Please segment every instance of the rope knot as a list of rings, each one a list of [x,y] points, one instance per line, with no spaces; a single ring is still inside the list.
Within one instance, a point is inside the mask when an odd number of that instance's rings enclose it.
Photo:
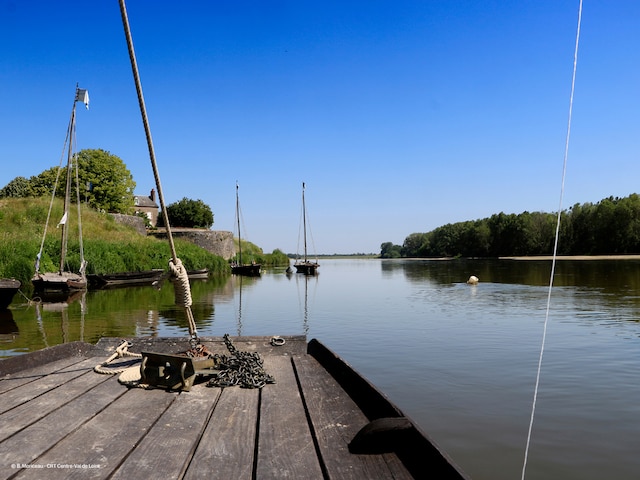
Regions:
[[[189,281],[188,274],[180,259],[176,258],[175,263],[173,259],[169,261],[169,266],[171,273],[171,277],[174,283],[175,295],[175,301],[176,305],[184,307],[189,307],[192,305],[192,301]]]

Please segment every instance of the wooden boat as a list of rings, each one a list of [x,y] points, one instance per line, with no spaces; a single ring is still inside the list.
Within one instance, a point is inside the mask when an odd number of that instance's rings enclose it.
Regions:
[[[4,310],[8,308],[12,301],[15,295],[21,286],[21,282],[19,280],[11,278],[2,278],[0,281],[0,310]]]
[[[188,278],[191,279],[207,279],[209,275],[209,272],[207,268],[202,268],[204,269],[191,270],[187,271]]]
[[[240,215],[241,217],[239,202],[239,192],[238,194],[239,187],[237,182],[236,184],[236,220],[238,232],[238,250],[235,262],[232,263],[231,268],[232,273],[236,275],[253,276],[259,276],[260,274],[261,265],[254,262],[248,264],[244,264],[242,258],[242,240],[240,226]]]
[[[58,272],[52,272],[40,273],[39,268],[40,261],[43,251],[44,237],[36,261],[35,273],[32,279],[34,290],[37,294],[47,291],[65,291],[82,290],[87,289],[87,281],[85,273],[86,265],[83,254],[81,221],[80,214],[80,189],[76,182],[76,197],[78,217],[78,226],[80,246],[80,267],[78,273],[67,271],[66,260],[67,248],[69,228],[68,228],[71,199],[72,178],[77,179],[77,157],[74,152],[76,121],[76,105],[79,100],[88,105],[89,100],[87,90],[80,89],[76,86],[75,94],[69,127],[67,133],[68,150],[66,172],[66,180],[63,215],[58,225],[61,231],[61,250],[59,268]],[[45,225],[43,237],[47,235],[47,225]]]
[[[159,269],[136,272],[126,272],[110,274],[91,274],[87,275],[88,286],[92,289],[98,289],[118,287],[151,285],[163,276],[165,270]]]
[[[307,249],[307,224],[306,215],[305,192],[305,184],[303,181],[302,188],[303,230],[304,232],[304,254],[302,260],[298,258],[294,264],[294,266],[296,269],[297,273],[301,273],[307,275],[315,275],[319,266],[317,259],[315,262],[308,260]]]
[[[129,388],[119,383],[116,375],[103,375],[92,370],[111,355],[122,340],[102,338],[96,345],[73,342],[0,361],[0,464],[13,466],[12,475],[41,466],[60,465],[91,470],[102,478],[154,479],[161,471],[164,478],[266,478],[407,479],[412,478],[463,479],[468,478],[420,428],[359,373],[317,340],[306,341],[304,336],[283,337],[233,337],[236,349],[259,354],[275,383],[260,388],[206,387],[206,378],[198,379],[188,392],[169,392],[164,389]],[[150,350],[174,354],[187,339],[132,338],[131,352]],[[200,338],[212,353],[226,351],[221,337]],[[140,360],[124,356],[120,361],[127,365]]]

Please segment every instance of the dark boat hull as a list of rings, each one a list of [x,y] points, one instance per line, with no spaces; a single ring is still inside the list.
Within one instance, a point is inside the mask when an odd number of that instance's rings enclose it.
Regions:
[[[232,265],[231,267],[232,273],[236,275],[253,276],[259,276],[260,272],[261,264],[251,264],[249,265]]]
[[[4,310],[8,308],[12,301],[14,296],[17,292],[21,286],[21,281],[14,279],[0,279],[0,310]]]
[[[308,275],[316,275],[319,264],[312,262],[305,262],[303,263],[297,263],[293,265],[296,269],[297,273]]]
[[[160,269],[156,269],[152,270],[135,272],[126,272],[110,274],[94,274],[88,275],[89,287],[93,289],[97,289],[113,287],[134,285],[138,286],[145,285],[151,285],[160,279],[164,273],[164,270]]]
[[[32,278],[32,282],[35,292],[45,292],[49,291],[62,292],[67,292],[81,290],[86,290],[87,286],[87,281],[86,276],[69,272],[63,272],[61,273],[38,273]]]

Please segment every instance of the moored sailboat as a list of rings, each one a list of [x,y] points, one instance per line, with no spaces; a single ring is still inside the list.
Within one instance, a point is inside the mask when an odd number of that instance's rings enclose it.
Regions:
[[[302,273],[306,275],[315,275],[319,266],[319,262],[309,260],[307,253],[307,220],[305,198],[305,184],[303,181],[302,188],[303,230],[304,232],[304,254],[302,260],[298,258],[294,264],[297,273]]]
[[[240,217],[239,194],[239,187],[237,182],[236,184],[236,219],[238,234],[238,251],[236,257],[236,261],[232,263],[231,268],[233,274],[249,276],[259,276],[261,265],[254,262],[248,264],[244,264],[242,258],[242,240],[240,228]]]
[[[65,192],[63,214],[58,226],[61,231],[61,239],[59,269],[57,272],[40,272],[40,263],[44,247],[44,242],[46,237],[49,217],[45,226],[40,250],[37,256],[35,267],[35,273],[32,280],[35,292],[40,295],[44,292],[67,292],[87,289],[87,279],[85,274],[86,264],[83,251],[80,205],[80,191],[78,187],[78,170],[77,155],[75,151],[76,105],[78,101],[84,102],[88,109],[89,100],[88,91],[77,87],[65,143],[68,142]],[[77,212],[78,232],[80,251],[80,266],[78,273],[67,270],[67,247],[68,243],[72,180],[75,172]],[[56,186],[54,186],[51,205],[55,197]],[[59,172],[63,169],[60,165]]]

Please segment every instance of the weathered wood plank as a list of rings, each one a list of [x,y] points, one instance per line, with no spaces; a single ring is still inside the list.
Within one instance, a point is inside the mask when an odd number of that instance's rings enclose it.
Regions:
[[[0,442],[16,432],[36,422],[51,412],[78,397],[97,385],[109,379],[109,376],[95,374],[89,368],[93,365],[89,360],[83,363],[77,364],[85,373],[70,380],[58,388],[52,389],[26,403],[23,403],[12,409],[0,414]]]
[[[80,357],[84,358],[91,356],[95,348],[93,345],[79,341],[75,341],[46,348],[36,351],[17,356],[10,357],[0,360],[0,377],[10,373],[14,373],[51,363],[58,360],[67,358]]]
[[[257,422],[259,393],[258,389],[242,389],[238,387],[229,387],[223,389],[209,422],[184,477],[185,480],[214,479],[232,479],[237,480],[252,479]]]
[[[45,376],[10,390],[2,394],[2,403],[0,406],[0,414],[31,400],[49,391],[57,388],[71,380],[86,373],[93,366],[86,363],[80,362],[81,358],[75,358],[75,362],[60,369],[55,370]],[[89,359],[89,363],[94,362]]]
[[[14,373],[1,374],[3,375],[0,379],[0,394],[43,377],[61,369],[79,362],[83,360],[83,358],[77,357],[68,357],[63,359],[51,362],[40,366],[27,369]],[[0,371],[3,364],[4,360],[0,361]]]
[[[276,378],[276,384],[266,386],[262,389],[256,478],[322,478],[322,471],[299,391],[290,356],[271,356],[264,359],[265,370]]]
[[[357,455],[349,452],[348,445],[355,434],[369,422],[360,409],[316,360],[309,356],[294,356],[294,363],[298,372],[303,394],[318,442],[324,464],[330,478],[341,479],[354,479],[373,478],[377,479],[412,478],[405,469],[391,470],[399,464],[395,462],[388,463],[382,455]]]
[[[126,460],[115,472],[110,480],[139,478],[143,479],[157,478],[160,472],[163,478],[179,478],[188,465],[204,430],[212,410],[219,397],[220,389],[207,388],[203,384],[194,386],[189,392],[181,393]]]
[[[106,377],[108,380],[99,384],[60,408],[50,413],[39,420],[0,443],[0,478],[5,479],[16,473],[16,469],[10,468],[10,464],[31,464],[43,453],[79,427],[120,396],[125,394],[126,390],[117,381],[114,377]]]
[[[46,479],[69,478],[107,478],[146,434],[166,409],[175,399],[177,394],[159,390],[146,390],[134,388],[128,391],[91,419],[58,443],[50,450],[35,460],[38,465],[78,465],[97,466],[93,468],[52,468],[46,470]],[[25,468],[15,478],[33,478],[34,471]],[[126,390],[126,387],[116,383],[113,388]]]

